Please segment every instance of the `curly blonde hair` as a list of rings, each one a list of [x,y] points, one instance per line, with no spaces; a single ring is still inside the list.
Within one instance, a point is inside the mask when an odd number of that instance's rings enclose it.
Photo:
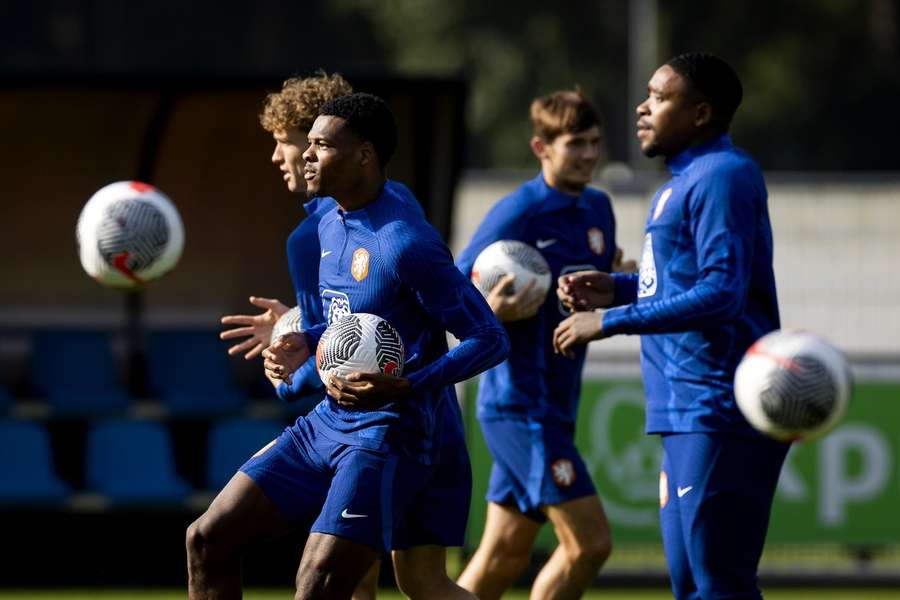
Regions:
[[[262,110],[259,116],[262,127],[268,132],[287,131],[297,128],[305,132],[310,129],[318,114],[320,107],[326,102],[337,97],[352,94],[353,90],[350,84],[338,73],[329,75],[320,70],[314,76],[303,78],[291,78],[285,81],[280,92],[267,94]]]

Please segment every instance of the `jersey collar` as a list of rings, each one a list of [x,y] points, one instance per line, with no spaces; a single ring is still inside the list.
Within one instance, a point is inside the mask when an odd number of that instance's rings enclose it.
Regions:
[[[725,133],[710,141],[699,145],[690,147],[666,161],[668,167],[673,176],[679,175],[685,172],[697,158],[712,152],[733,148],[729,134]]]
[[[307,215],[312,215],[317,211],[321,204],[324,200],[324,198],[316,196],[305,203],[303,205]]]
[[[586,207],[586,202],[584,190],[577,196],[568,194],[550,186],[546,181],[543,175],[540,171],[533,181],[538,187],[541,193],[541,200],[538,207],[538,213],[573,207]]]

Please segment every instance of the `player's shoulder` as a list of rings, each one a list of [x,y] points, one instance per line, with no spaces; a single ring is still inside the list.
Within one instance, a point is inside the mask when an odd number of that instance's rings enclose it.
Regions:
[[[543,195],[543,190],[537,177],[522,184],[512,191],[500,198],[491,208],[485,218],[486,222],[496,221],[509,222],[526,220],[537,214],[542,205]]]
[[[608,193],[603,190],[588,185],[583,191],[580,200],[583,204],[593,209],[598,209],[604,212],[611,210],[612,202]]]
[[[705,177],[711,174],[718,178],[739,179],[754,179],[761,176],[761,171],[755,160],[745,151],[729,144],[722,147],[701,157],[696,172],[697,177]]]

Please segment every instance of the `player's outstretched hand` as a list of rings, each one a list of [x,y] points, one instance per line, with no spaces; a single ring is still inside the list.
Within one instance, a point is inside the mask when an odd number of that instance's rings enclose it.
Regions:
[[[290,333],[280,337],[270,346],[262,351],[266,376],[271,380],[280,380],[290,384],[292,373],[309,358],[310,353],[304,334]]]
[[[273,328],[279,317],[290,309],[276,299],[263,298],[252,296],[248,300],[255,306],[264,309],[264,312],[256,315],[229,315],[221,317],[221,324],[238,326],[220,332],[220,339],[225,340],[244,337],[249,338],[228,348],[228,354],[233,355],[246,351],[244,358],[248,360],[255,358],[269,345]]]
[[[572,349],[575,345],[584,344],[602,337],[602,312],[586,311],[584,312],[575,312],[560,323],[555,330],[553,338],[554,351],[569,358],[574,358],[574,353]]]
[[[612,304],[614,296],[614,278],[608,273],[592,270],[569,273],[560,276],[558,280],[557,295],[563,305],[571,310],[580,311],[607,307]]]
[[[617,246],[612,265],[612,271],[622,273],[635,273],[638,269],[637,261],[633,259],[624,260],[624,253],[621,247]]]
[[[398,399],[408,394],[410,390],[410,381],[406,378],[378,373],[367,373],[353,372],[342,378],[332,374],[325,383],[327,392],[338,404],[349,407],[361,409],[370,409]]]
[[[509,322],[521,320],[534,316],[537,312],[544,300],[542,296],[534,292],[535,280],[533,279],[518,291],[511,294],[507,293],[516,278],[513,274],[505,274],[488,294],[487,301],[498,320],[502,322]]]

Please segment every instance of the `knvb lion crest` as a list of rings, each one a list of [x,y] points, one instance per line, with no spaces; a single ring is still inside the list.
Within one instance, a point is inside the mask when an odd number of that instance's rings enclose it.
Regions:
[[[356,281],[360,282],[367,277],[369,269],[369,252],[364,248],[358,248],[353,252],[351,267],[351,273]]]

